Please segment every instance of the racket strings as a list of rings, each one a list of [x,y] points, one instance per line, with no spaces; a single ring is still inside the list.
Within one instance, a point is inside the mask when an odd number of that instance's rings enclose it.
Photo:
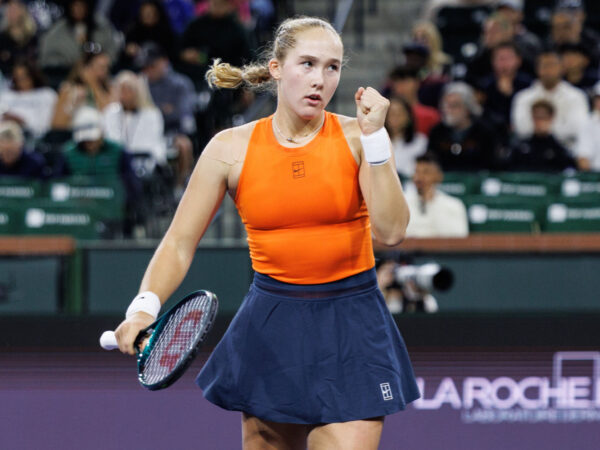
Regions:
[[[154,384],[159,383],[170,375],[173,371],[195,348],[199,339],[203,333],[211,319],[210,310],[212,302],[211,297],[204,296],[193,297],[170,315],[153,344],[140,374],[145,384]]]

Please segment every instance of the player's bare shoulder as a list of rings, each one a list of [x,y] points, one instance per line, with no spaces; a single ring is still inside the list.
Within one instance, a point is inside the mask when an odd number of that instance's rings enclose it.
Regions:
[[[216,134],[207,145],[203,151],[202,156],[208,158],[220,161],[232,166],[243,162],[248,144],[257,121],[253,121],[242,125],[223,130]]]

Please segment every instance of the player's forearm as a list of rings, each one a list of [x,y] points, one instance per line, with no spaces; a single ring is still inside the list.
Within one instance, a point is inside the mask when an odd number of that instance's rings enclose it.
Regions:
[[[190,267],[194,254],[195,246],[185,244],[172,237],[167,234],[157,249],[150,262],[141,283],[140,292],[147,291],[154,292],[160,299],[163,304],[179,286]]]
[[[378,241],[386,245],[395,246],[404,239],[409,220],[409,210],[403,192],[401,184],[394,168],[394,164],[391,160],[384,164],[369,167],[369,196],[367,200],[373,233]]]

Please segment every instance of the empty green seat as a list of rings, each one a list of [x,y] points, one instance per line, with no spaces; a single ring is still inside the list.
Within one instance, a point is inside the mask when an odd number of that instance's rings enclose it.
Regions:
[[[0,200],[0,235],[12,235],[16,233],[18,229],[21,218],[19,211],[13,206],[12,206],[5,201]]]
[[[593,201],[577,199],[568,199],[563,198],[548,204],[543,230],[549,232],[600,232],[600,203],[597,201]]]
[[[583,173],[578,173],[571,176],[565,176],[562,180],[560,193],[561,197],[568,199],[578,199],[594,201],[600,201],[600,173],[596,172],[585,172]]]
[[[7,199],[26,200],[39,197],[42,191],[42,184],[39,180],[7,176],[2,176],[0,179],[0,200]]]
[[[483,175],[478,173],[460,172],[445,172],[443,180],[438,186],[440,190],[450,195],[462,198],[469,195],[476,195],[480,193],[480,186]]]
[[[97,239],[102,237],[106,230],[106,226],[100,213],[93,207],[75,202],[60,205],[47,200],[34,199],[29,201],[12,202],[7,209],[12,212],[13,221],[11,225],[11,234],[24,235],[68,235],[80,239]]]
[[[496,173],[482,178],[481,185],[481,194],[487,197],[499,197],[520,199],[529,198],[543,199],[559,194],[562,180],[561,175],[540,173],[526,173],[516,172],[514,173]]]
[[[78,176],[59,179],[48,182],[46,194],[51,201],[56,204],[63,204],[75,202],[79,204],[86,205],[95,208],[106,220],[119,220],[124,217],[125,211],[126,196],[124,187],[121,179],[117,178],[80,177]]]
[[[539,232],[541,219],[545,203],[502,198],[490,198],[483,196],[474,196],[464,199],[467,209],[470,232],[505,233],[524,233]]]

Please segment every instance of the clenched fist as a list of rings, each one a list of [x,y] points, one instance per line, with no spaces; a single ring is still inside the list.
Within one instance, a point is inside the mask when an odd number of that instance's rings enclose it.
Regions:
[[[359,126],[363,135],[367,135],[372,133],[383,127],[385,122],[386,117],[390,102],[372,87],[363,88],[359,87],[355,95],[355,100],[357,107],[357,117]]]

